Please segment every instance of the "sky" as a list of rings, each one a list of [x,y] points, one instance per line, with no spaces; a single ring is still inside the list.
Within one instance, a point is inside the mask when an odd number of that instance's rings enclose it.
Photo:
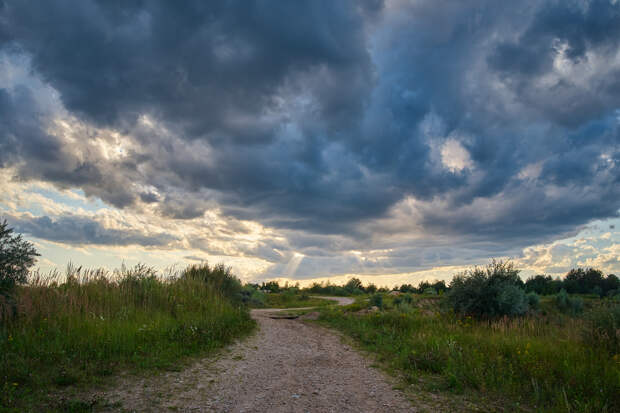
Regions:
[[[491,258],[511,258],[525,276],[542,273],[560,276],[575,266],[596,267],[607,273],[620,273],[620,0],[495,1],[427,0],[188,1],[0,0],[0,217],[35,244],[41,255],[37,265],[44,271],[72,264],[111,268],[142,262],[160,269],[205,262],[229,265],[242,280],[345,281],[353,275],[381,286],[449,278],[470,266],[487,264]]]

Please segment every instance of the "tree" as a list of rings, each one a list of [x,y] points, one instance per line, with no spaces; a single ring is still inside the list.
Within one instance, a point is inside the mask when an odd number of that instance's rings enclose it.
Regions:
[[[445,282],[446,281],[440,280],[442,281],[435,281],[431,286],[437,293],[442,294],[446,292],[448,288]]]
[[[280,287],[278,282],[276,281],[270,281],[266,283],[264,282],[263,281],[261,288],[263,290],[269,291],[272,293],[276,293],[280,292]]]
[[[582,294],[592,293],[595,287],[597,286],[601,287],[603,283],[603,275],[600,270],[592,268],[582,269],[584,268],[577,268],[569,271],[564,280],[564,286],[567,292],[573,294],[577,293]]]
[[[562,283],[561,280],[555,279],[548,275],[536,275],[536,276],[528,278],[525,284],[525,288],[527,292],[532,292],[536,293],[540,295],[549,295],[558,293],[562,287]]]
[[[6,298],[10,297],[16,285],[26,283],[29,270],[34,264],[39,255],[33,244],[23,239],[21,234],[14,234],[13,229],[8,227],[6,220],[0,223],[0,294]]]
[[[358,293],[362,292],[363,285],[360,279],[354,277],[349,280],[344,287],[346,291],[350,294]]]

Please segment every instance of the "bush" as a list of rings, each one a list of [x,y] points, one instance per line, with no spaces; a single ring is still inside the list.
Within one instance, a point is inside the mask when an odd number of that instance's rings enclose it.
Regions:
[[[429,288],[425,288],[423,292],[424,295],[437,295],[437,290],[434,289],[436,288],[431,287],[427,287]]]
[[[523,315],[529,308],[528,300],[523,289],[521,288],[522,282],[518,276],[519,270],[515,269],[511,262],[494,261],[485,268],[476,267],[454,277],[447,295],[447,302],[456,313],[474,316],[480,318]]]
[[[588,328],[584,332],[584,341],[589,343],[596,349],[603,348],[611,354],[620,354],[620,304],[614,303],[610,306],[603,306],[590,313],[587,318]]]
[[[257,286],[249,284],[246,284],[243,288],[242,293],[241,291],[243,303],[252,307],[260,308],[265,306],[265,294],[259,290]]]
[[[371,306],[375,306],[381,309],[382,307],[383,309],[383,295],[378,293],[375,293],[375,294],[371,296],[370,301]]]
[[[540,299],[539,295],[534,292],[531,292],[527,294],[527,299],[529,307],[532,310],[538,310],[540,305]]]
[[[579,297],[570,297],[566,291],[567,290],[562,289],[556,297],[555,302],[556,306],[560,311],[564,313],[568,313],[574,315],[580,314],[583,310],[583,300]]]
[[[502,315],[515,316],[525,314],[529,308],[528,298],[524,290],[514,285],[504,283],[499,286],[497,290],[498,291],[497,298],[497,307],[499,310],[498,315]]]

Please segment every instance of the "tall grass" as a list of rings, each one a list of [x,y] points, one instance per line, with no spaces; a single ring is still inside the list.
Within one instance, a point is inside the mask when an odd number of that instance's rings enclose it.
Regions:
[[[122,369],[159,368],[171,367],[185,356],[209,352],[252,330],[255,324],[236,296],[235,285],[241,285],[231,274],[219,267],[196,266],[164,278],[148,267],[139,265],[133,268],[112,272],[69,267],[65,276],[55,273],[44,276],[35,273],[26,286],[19,287],[16,293],[18,316],[13,319],[5,318],[0,327],[0,407],[23,406],[31,399],[40,400],[42,390],[50,390],[57,386],[91,382]]]
[[[532,407],[537,411],[606,412],[620,411],[620,361],[618,354],[590,344],[582,339],[587,327],[585,320],[559,314],[532,316],[513,319],[504,318],[484,321],[437,311],[432,314],[420,309],[404,312],[394,305],[391,310],[369,314],[351,312],[340,309],[325,310],[322,317],[324,321],[352,336],[366,349],[378,354],[390,368],[396,369],[413,383],[423,376],[426,382],[435,383],[435,390],[472,391],[484,394],[490,392]]]

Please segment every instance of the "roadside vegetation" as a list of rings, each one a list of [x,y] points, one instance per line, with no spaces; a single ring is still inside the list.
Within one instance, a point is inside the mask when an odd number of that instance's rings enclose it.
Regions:
[[[164,275],[142,265],[112,272],[68,266],[65,274],[54,273],[43,275],[37,272],[28,276],[22,272],[16,274],[7,262],[20,254],[6,254],[8,243],[3,243],[0,274],[4,288],[0,297],[0,411],[12,412],[33,411],[88,411],[90,407],[81,402],[60,401],[54,396],[55,392],[68,386],[93,384],[108,376],[121,372],[173,368],[186,357],[206,354],[253,330],[256,324],[249,316],[248,308],[242,304],[241,283],[223,266],[210,267],[206,264],[190,267],[176,273]],[[14,251],[35,252],[32,246],[20,238]]]
[[[274,281],[243,285],[226,267],[203,264],[163,274],[143,265],[111,271],[68,266],[65,274],[30,272],[38,254],[34,247],[0,221],[0,412],[43,411],[91,411],[92,404],[60,400],[56,394],[64,389],[93,385],[121,372],[176,368],[189,357],[207,354],[254,330],[255,322],[250,318],[249,308],[286,308],[322,306],[320,322],[346,333],[364,349],[375,354],[385,367],[409,381],[431,391],[486,395],[509,409],[551,412],[620,412],[620,279],[591,268],[572,270],[562,279],[539,274],[524,281],[510,262],[494,261],[486,267],[476,267],[455,276],[448,286],[444,281],[405,284],[390,290],[352,278],[345,284],[315,283],[305,289]],[[336,307],[314,295],[355,296],[355,303],[345,307]]]
[[[527,282],[523,283],[518,276],[518,271],[510,263],[494,262],[484,268],[475,268],[456,276],[446,291],[440,294],[426,293],[381,293],[359,298],[356,303],[344,308],[326,308],[322,313],[321,321],[348,334],[364,349],[376,354],[387,368],[399,374],[409,382],[418,384],[429,390],[486,395],[502,402],[508,408],[555,412],[620,412],[620,300],[617,294],[592,290],[604,282],[617,286],[615,276],[604,276],[595,270],[573,270],[568,281],[587,294],[568,294],[564,284],[555,293],[542,296],[526,289]],[[588,284],[593,279],[598,281]]]
[[[333,301],[319,298],[311,296],[307,290],[300,290],[299,285],[291,286],[287,284],[284,286],[279,286],[277,282],[272,282],[260,284],[244,284],[243,291],[244,300],[253,308],[291,308],[316,307],[333,304]]]

